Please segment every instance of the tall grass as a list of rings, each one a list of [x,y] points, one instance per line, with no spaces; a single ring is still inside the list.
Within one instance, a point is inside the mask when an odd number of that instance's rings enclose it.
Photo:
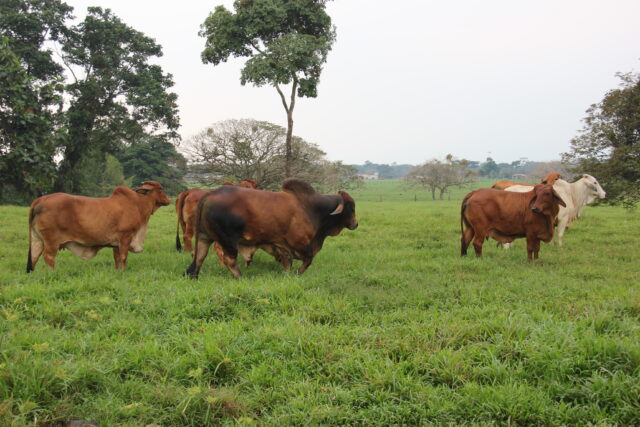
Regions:
[[[114,271],[111,253],[105,249],[93,261],[84,261],[64,251],[59,254],[56,270],[48,272],[41,262],[30,276],[24,273],[27,249],[27,209],[0,206],[0,424],[62,423],[71,419],[93,420],[102,425],[206,425],[252,423],[271,425],[464,423],[497,424],[640,424],[640,243],[638,214],[613,207],[588,208],[566,234],[563,248],[543,244],[538,262],[527,262],[524,240],[507,252],[487,243],[483,259],[459,258],[459,201],[466,190],[456,191],[450,200],[438,201],[392,182],[369,182],[363,190],[353,191],[360,227],[329,239],[305,275],[285,274],[274,260],[262,252],[240,280],[235,280],[209,256],[197,281],[183,278],[190,256],[174,252],[175,214],[172,207],[162,208],[152,217],[143,253],[130,255],[126,273]]]

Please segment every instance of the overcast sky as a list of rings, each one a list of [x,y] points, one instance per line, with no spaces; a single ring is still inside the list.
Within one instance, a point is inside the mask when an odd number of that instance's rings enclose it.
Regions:
[[[319,145],[331,160],[342,160],[348,163],[418,163],[448,154],[480,161],[489,156],[500,162],[526,157],[532,160],[552,160],[568,149],[570,140],[581,127],[586,108],[602,99],[606,92],[620,85],[615,72],[640,71],[640,1],[636,0],[509,0],[407,1],[335,0],[326,7],[337,29],[337,40],[323,70],[317,98],[298,99],[294,113],[294,134]],[[223,4],[232,10],[232,1],[222,0],[171,2],[143,0],[67,0],[75,9],[75,16],[84,17],[88,5],[107,7],[129,25],[155,39],[163,47],[164,55],[158,62],[174,78],[181,119],[183,141],[214,122],[232,118],[254,118],[286,126],[286,115],[275,89],[239,85],[241,61],[233,60],[215,67],[199,60],[205,40],[197,35],[201,24],[216,5]]]

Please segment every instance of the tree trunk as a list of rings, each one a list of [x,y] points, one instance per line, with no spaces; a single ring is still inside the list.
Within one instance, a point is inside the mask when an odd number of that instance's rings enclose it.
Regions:
[[[444,194],[446,191],[446,187],[444,187],[440,189],[440,200],[444,200]]]
[[[293,76],[293,82],[291,90],[289,105],[287,103],[284,94],[278,85],[276,83],[275,88],[280,96],[284,108],[287,113],[287,131],[285,143],[285,163],[283,173],[284,180],[285,179],[291,176],[292,157],[293,113],[295,105],[295,100],[298,83],[297,77]]]
[[[436,193],[436,188],[434,187],[431,188],[432,196],[432,200],[436,200],[435,191]]]
[[[292,153],[292,136],[293,124],[292,111],[291,109],[287,111],[287,131],[285,145],[286,150],[285,151],[284,179],[291,177]]]

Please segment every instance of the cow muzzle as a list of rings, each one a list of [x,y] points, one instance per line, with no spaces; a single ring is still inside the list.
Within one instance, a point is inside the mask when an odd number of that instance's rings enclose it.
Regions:
[[[357,221],[352,223],[347,227],[351,230],[354,230],[358,228],[359,224]]]

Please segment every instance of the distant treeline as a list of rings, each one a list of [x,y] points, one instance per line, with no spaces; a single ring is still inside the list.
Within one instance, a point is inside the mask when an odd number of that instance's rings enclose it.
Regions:
[[[543,162],[521,159],[510,162],[496,163],[493,159],[489,157],[484,162],[472,160],[468,162],[466,166],[468,170],[472,171],[479,176],[491,178],[510,178],[516,174],[520,174],[534,177],[546,175],[549,171],[566,172],[566,167],[559,161]],[[350,165],[356,168],[358,174],[374,175],[378,173],[378,179],[396,179],[403,178],[417,165],[403,164],[379,164],[366,161],[361,165]]]

